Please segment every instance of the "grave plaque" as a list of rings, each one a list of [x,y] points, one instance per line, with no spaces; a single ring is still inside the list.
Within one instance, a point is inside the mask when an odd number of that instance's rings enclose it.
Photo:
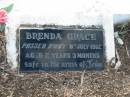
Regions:
[[[20,28],[19,31],[20,41],[19,51],[20,53],[19,58],[19,62],[20,66],[19,68],[21,72],[27,72],[31,71],[35,72],[44,71],[66,71],[85,70],[103,70],[104,66],[104,47],[103,30],[101,29],[69,29],[49,28],[45,28],[41,29],[37,28]]]

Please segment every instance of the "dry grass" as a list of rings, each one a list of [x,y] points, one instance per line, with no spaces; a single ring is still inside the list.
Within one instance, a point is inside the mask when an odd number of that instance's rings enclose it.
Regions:
[[[0,97],[129,97],[130,95],[130,76],[125,74],[126,73],[122,71],[118,72],[114,71],[101,71],[103,72],[88,71],[84,72],[83,83],[82,80],[82,72],[64,72],[56,73],[54,72],[50,73],[30,74],[22,74],[25,76],[15,76],[6,74],[6,76],[5,77],[1,76],[0,87]]]

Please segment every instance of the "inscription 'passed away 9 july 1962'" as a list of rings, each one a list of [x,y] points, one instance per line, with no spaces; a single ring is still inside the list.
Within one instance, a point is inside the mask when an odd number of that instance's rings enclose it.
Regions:
[[[83,69],[90,70],[102,70],[104,67],[103,62],[104,58],[104,54],[103,37],[103,33],[102,29],[48,29],[35,29],[37,28],[31,29],[33,28],[29,29],[20,29],[20,58],[19,56],[20,62],[20,71],[25,71],[23,72],[30,71],[54,71],[73,70],[85,70]]]

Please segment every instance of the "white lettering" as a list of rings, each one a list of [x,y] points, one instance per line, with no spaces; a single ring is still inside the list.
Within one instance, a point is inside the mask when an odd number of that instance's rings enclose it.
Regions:
[[[76,40],[80,41],[85,40],[96,40],[96,32],[95,34],[91,33],[68,33],[67,35],[67,39],[70,40]]]
[[[23,43],[22,48],[31,49],[46,48],[46,44],[44,43]]]
[[[62,37],[60,33],[41,33],[43,32],[36,33],[32,33],[26,32],[26,39],[31,39],[39,41],[44,39],[44,40],[48,39],[46,40],[62,40]]]
[[[27,31],[26,35],[26,39],[31,39],[32,38],[31,33],[28,33]]]

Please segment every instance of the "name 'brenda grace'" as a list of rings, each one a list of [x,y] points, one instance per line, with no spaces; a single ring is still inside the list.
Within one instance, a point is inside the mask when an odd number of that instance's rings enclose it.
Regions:
[[[45,40],[64,40],[62,39],[66,37],[63,37],[62,33],[58,32],[59,33],[47,32],[42,33],[44,32],[34,32],[36,33],[32,32],[34,33],[26,32],[26,39],[29,40],[38,40],[36,41]],[[79,41],[90,40],[96,40],[96,33],[67,33],[66,38],[67,40],[71,41],[75,41],[75,40]]]

